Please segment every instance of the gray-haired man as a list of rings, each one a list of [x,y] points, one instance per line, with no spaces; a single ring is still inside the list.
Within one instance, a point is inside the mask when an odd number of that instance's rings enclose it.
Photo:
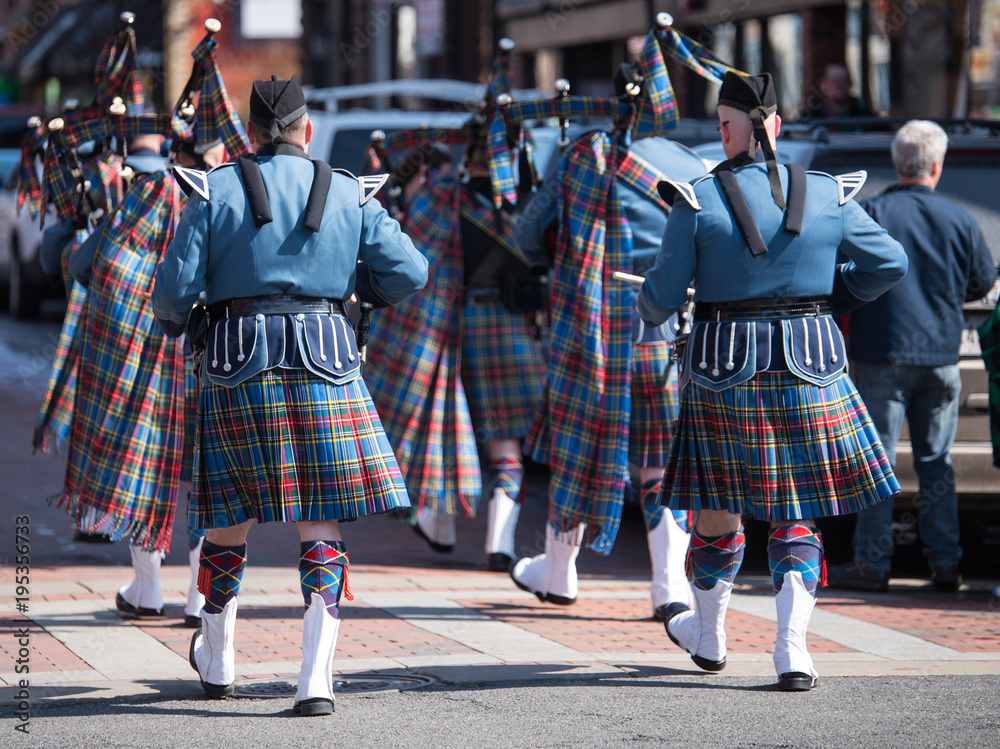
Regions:
[[[958,568],[961,553],[955,483],[949,451],[956,435],[961,381],[958,366],[964,302],[984,298],[997,278],[997,269],[978,225],[966,211],[936,193],[947,148],[947,135],[941,127],[929,121],[912,120],[902,127],[892,143],[892,156],[899,182],[862,206],[904,247],[909,259],[909,271],[902,281],[884,294],[851,314],[849,352],[856,365],[852,374],[892,464],[904,416],[908,423],[920,493],[919,528],[935,589],[956,591],[960,583]],[[859,512],[853,562],[831,569],[829,583],[835,587],[876,591],[887,591],[893,552],[892,502],[884,502]]]

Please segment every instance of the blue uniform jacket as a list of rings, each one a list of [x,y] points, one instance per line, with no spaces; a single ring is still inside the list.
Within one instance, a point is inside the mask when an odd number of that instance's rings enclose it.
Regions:
[[[773,203],[764,164],[753,164],[733,170],[769,252],[753,257],[713,176],[695,183],[694,192],[700,211],[678,198],[668,220],[661,249],[637,297],[638,312],[648,323],[661,324],[686,301],[688,286],[694,286],[696,303],[765,299],[831,296],[837,272],[851,296],[866,301],[876,298],[904,276],[908,262],[903,248],[852,199],[842,203],[839,182],[823,173],[808,173],[802,233],[798,237],[784,230],[785,213]],[[846,364],[840,332],[827,316],[790,323],[786,321],[697,324],[692,332],[686,355],[698,360],[683,367],[684,373],[703,385],[717,390],[740,383],[784,357],[789,369],[812,383],[824,385],[837,377]],[[779,167],[783,190],[787,196],[787,169]],[[837,265],[838,253],[843,253],[848,262]],[[784,356],[774,357],[776,347]]]
[[[909,272],[900,283],[872,302],[851,313],[850,353],[853,359],[871,363],[922,366],[944,366],[958,362],[964,317],[961,304],[982,298],[988,293],[997,277],[997,269],[977,223],[966,211],[927,187],[897,185],[862,205],[874,219],[902,244],[909,258]]]
[[[319,233],[304,228],[303,217],[314,173],[313,162],[297,155],[260,155],[259,166],[268,194],[273,221],[256,229],[239,168],[229,164],[208,173],[209,200],[194,194],[190,197],[173,239],[156,271],[152,302],[154,313],[170,327],[182,326],[202,290],[209,304],[233,298],[275,294],[287,294],[345,300],[354,292],[359,258],[369,266],[371,289],[387,304],[396,304],[423,288],[427,278],[427,261],[376,199],[362,203],[358,179],[336,171],[333,176]]]
[[[696,183],[693,190],[701,208],[700,212],[678,199],[667,223],[661,249],[638,295],[639,310],[645,320],[660,324],[685,302],[687,287],[695,286],[695,301],[715,302],[754,299],[825,296],[832,293],[835,272],[840,272],[847,288],[856,298],[872,301],[904,276],[908,262],[903,248],[852,199],[841,205],[837,180],[828,175],[812,172],[807,174],[807,192],[802,234],[798,237],[784,231],[784,212],[773,204],[764,164],[753,164],[733,170],[769,251],[756,258],[750,253],[715,179],[710,177]],[[787,193],[787,171],[779,166],[783,189]],[[837,270],[837,252],[849,259]]]

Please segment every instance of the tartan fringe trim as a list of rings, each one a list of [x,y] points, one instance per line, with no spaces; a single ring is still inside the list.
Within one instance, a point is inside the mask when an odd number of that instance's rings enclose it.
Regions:
[[[64,507],[79,529],[89,533],[102,533],[107,535],[114,541],[123,540],[146,551],[162,551],[168,554],[173,528],[165,524],[153,525],[99,509],[83,501],[78,492],[70,492],[65,489],[47,498],[48,503],[57,507]]]
[[[58,456],[62,456],[62,451],[69,439],[66,434],[61,435],[55,430],[50,428],[44,427],[40,424],[36,424],[32,437],[32,455],[36,454],[40,449],[43,454]]]
[[[609,555],[616,539],[620,524],[620,518],[595,517],[583,514],[565,515],[551,514],[548,521],[553,529],[555,538],[560,541],[572,539],[575,543],[575,530],[580,523],[586,524],[580,548],[586,548],[596,554],[603,556]]]

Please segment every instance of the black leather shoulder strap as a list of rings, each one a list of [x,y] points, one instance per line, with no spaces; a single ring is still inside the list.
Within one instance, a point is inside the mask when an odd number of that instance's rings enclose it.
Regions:
[[[729,206],[732,215],[752,254],[756,257],[768,252],[768,249],[761,235],[734,173],[727,169],[715,172],[715,177],[718,181],[724,197]]]
[[[313,160],[314,170],[314,176],[307,202],[304,218],[304,227],[314,232],[319,232],[332,180],[332,169],[330,165],[320,160]]]
[[[267,192],[257,159],[254,154],[246,154],[239,157],[238,161],[255,226],[259,228],[273,221]]]
[[[789,179],[787,208],[785,218],[785,230],[796,236],[800,236],[803,226],[807,181],[805,170],[799,164],[789,163],[787,166]]]

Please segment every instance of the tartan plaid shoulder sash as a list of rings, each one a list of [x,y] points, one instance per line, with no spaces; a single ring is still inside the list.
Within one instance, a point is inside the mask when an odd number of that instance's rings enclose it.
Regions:
[[[641,157],[630,151],[624,151],[620,156],[616,169],[616,176],[621,180],[635,189],[650,201],[662,209],[666,215],[670,213],[670,207],[659,194],[657,186],[660,181],[666,179],[665,175]]]

